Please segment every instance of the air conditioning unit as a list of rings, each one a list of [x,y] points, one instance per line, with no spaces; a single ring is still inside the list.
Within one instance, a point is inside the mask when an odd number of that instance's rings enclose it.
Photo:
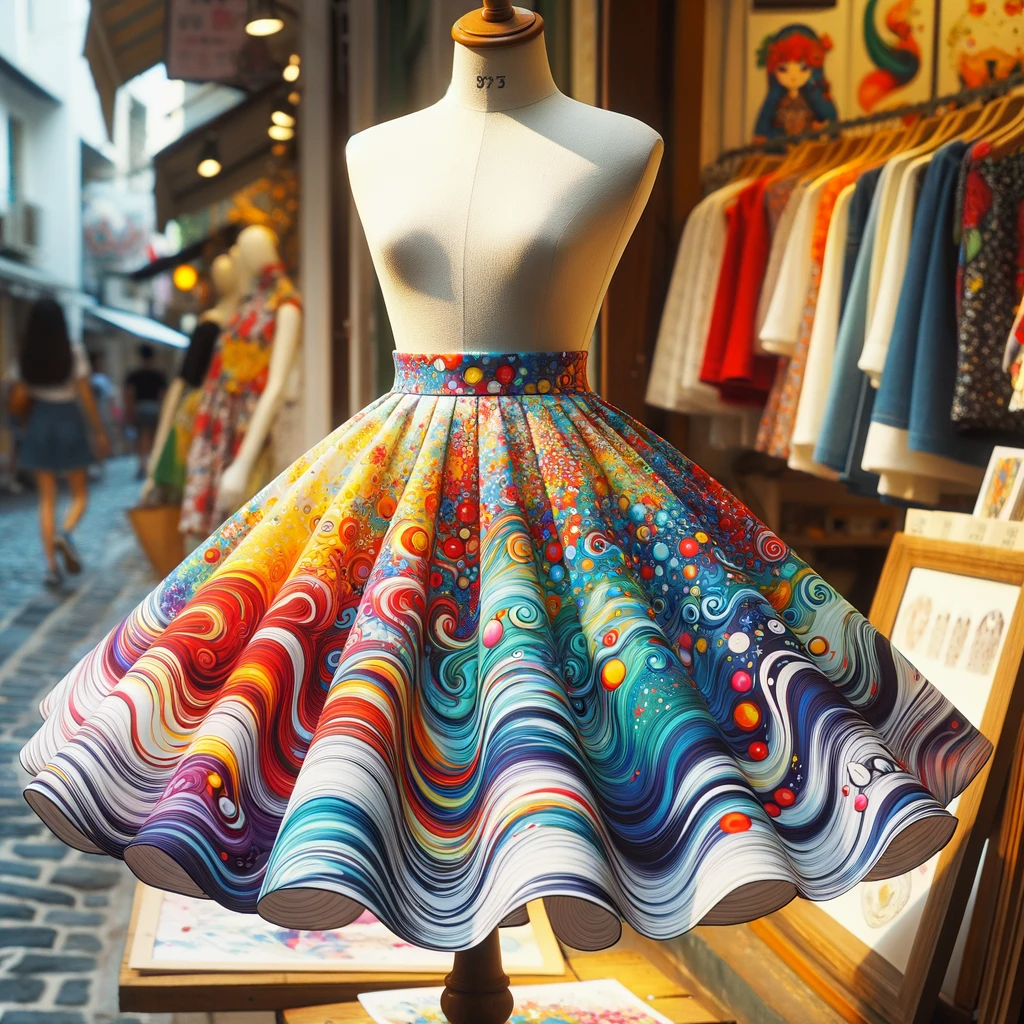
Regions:
[[[13,202],[0,215],[0,250],[3,254],[27,260],[32,258],[37,254],[41,241],[41,209],[38,205],[26,202]]]

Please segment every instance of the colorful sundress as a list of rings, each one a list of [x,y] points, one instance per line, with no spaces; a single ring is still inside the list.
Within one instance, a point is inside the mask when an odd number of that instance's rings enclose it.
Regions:
[[[280,264],[264,268],[254,290],[224,327],[217,344],[195,411],[192,436],[185,467],[185,483],[179,528],[184,535],[205,536],[217,525],[217,490],[222,473],[232,462],[240,449],[252,415],[266,386],[279,309],[286,304],[300,305],[299,295]],[[268,474],[255,486],[265,482]]]
[[[859,614],[731,494],[662,439],[589,390],[584,352],[397,356],[394,389],[332,433],[222,525],[83,660],[43,702],[44,724],[24,750],[30,804],[58,836],[78,849],[123,857],[139,878],[299,929],[340,928],[367,908],[410,943],[442,949],[468,948],[529,901],[543,896],[555,933],[577,949],[614,943],[622,920],[656,940],[675,936],[701,922],[732,923],[771,913],[796,896],[829,900],[864,879],[898,875],[925,861],[951,838],[957,821],[943,809],[981,770],[990,743]]]

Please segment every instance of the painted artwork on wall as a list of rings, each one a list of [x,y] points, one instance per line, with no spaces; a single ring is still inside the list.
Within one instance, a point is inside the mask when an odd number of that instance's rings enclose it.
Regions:
[[[752,133],[755,140],[771,139],[797,135],[823,126],[840,117],[832,82],[838,69],[840,82],[845,79],[845,61],[832,60],[833,36],[829,29],[840,28],[840,19],[830,13],[803,23],[777,16],[752,15],[750,21],[750,41],[753,51],[748,81],[748,107],[754,113]]]
[[[995,79],[1002,79],[1024,72],[1024,0],[941,0],[938,90],[940,94],[952,93],[962,88],[975,88]]]
[[[853,41],[851,60],[851,88],[853,107],[847,116],[860,116],[903,105],[928,100],[931,92],[935,6],[933,0],[853,0],[851,11],[852,24],[849,38]]]

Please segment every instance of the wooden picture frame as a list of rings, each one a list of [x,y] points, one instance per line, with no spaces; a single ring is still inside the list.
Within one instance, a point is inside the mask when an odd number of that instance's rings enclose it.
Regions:
[[[953,1000],[939,1004],[940,991],[974,884],[985,843],[991,837],[998,843],[1001,827],[999,817],[1007,776],[1016,749],[1023,693],[1021,664],[1024,642],[1024,554],[899,534],[893,539],[871,609],[870,620],[886,637],[891,635],[915,568],[1019,588],[979,725],[994,747],[989,762],[960,797],[956,811],[959,824],[953,838],[940,855],[903,972],[814,903],[798,899],[779,912],[750,925],[752,929],[823,998],[847,1020],[875,1024],[925,1024],[934,1020],[970,1022],[985,970],[994,907],[1006,887],[1002,857],[990,856],[978,879],[974,912]]]

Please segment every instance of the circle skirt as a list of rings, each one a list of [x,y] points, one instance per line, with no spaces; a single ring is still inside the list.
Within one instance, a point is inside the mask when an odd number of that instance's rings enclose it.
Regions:
[[[957,821],[943,809],[983,767],[991,744],[858,613],[730,493],[666,442],[588,389],[584,352],[512,354],[398,355],[395,388],[338,428],[222,525],[56,686],[41,705],[45,722],[23,751],[29,803],[58,837],[78,849],[121,857],[143,881],[303,930],[343,927],[367,908],[409,943],[445,950],[471,947],[530,900],[543,896],[556,934],[575,948],[601,948],[617,940],[621,919],[655,940],[676,936],[700,923],[734,924],[773,912],[796,896],[827,901],[863,880],[896,876],[926,861],[951,838]]]

